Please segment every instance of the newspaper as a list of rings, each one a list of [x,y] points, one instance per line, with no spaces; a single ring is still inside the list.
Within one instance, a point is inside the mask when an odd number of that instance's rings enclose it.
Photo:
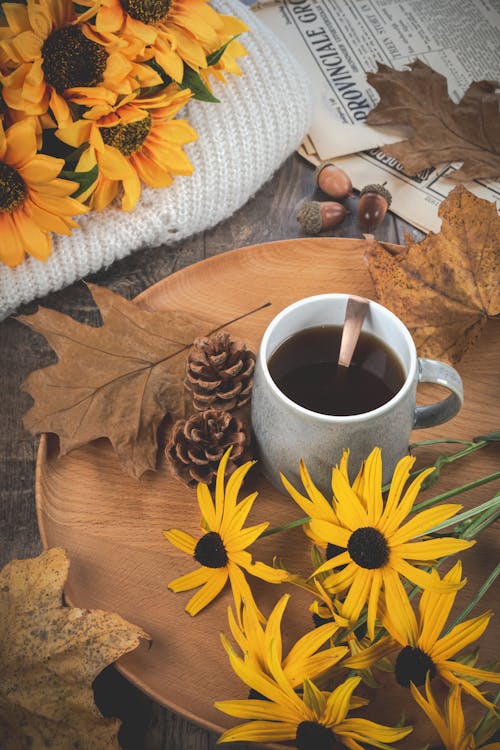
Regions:
[[[262,0],[253,6],[261,20],[268,25],[296,56],[310,80],[313,93],[313,116],[308,136],[298,150],[300,154],[314,164],[332,158],[348,172],[356,190],[371,182],[384,182],[393,195],[391,210],[423,231],[439,231],[440,223],[437,213],[439,205],[456,184],[451,176],[461,163],[441,165],[424,170],[416,176],[406,175],[396,160],[385,156],[379,146],[404,139],[411,131],[401,127],[369,127],[364,121],[379,99],[377,92],[366,82],[366,72],[376,70],[379,61],[399,70],[417,58],[447,77],[450,97],[457,103],[471,82],[485,79],[500,81],[500,0],[346,0]],[[500,180],[476,180],[465,184],[467,188],[477,195],[500,204]]]

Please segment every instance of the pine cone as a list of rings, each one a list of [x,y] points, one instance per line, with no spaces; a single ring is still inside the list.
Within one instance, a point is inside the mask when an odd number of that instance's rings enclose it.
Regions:
[[[244,342],[234,338],[226,331],[214,333],[210,338],[200,337],[195,340],[188,358],[186,375],[184,385],[192,394],[194,407],[198,410],[214,409],[228,411],[241,407],[250,400],[255,362],[255,354],[247,348]]]
[[[219,462],[228,448],[233,446],[226,470],[226,476],[230,475],[238,466],[251,458],[251,434],[241,420],[228,412],[212,409],[195,414],[186,420],[178,420],[173,426],[170,439],[165,449],[166,458],[172,474],[191,488],[200,482],[210,485],[215,479]]]

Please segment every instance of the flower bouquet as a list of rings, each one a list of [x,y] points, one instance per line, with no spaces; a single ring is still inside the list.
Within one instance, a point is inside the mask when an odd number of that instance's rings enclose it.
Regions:
[[[121,209],[131,210],[139,199],[142,184],[158,187],[170,186],[175,175],[190,175],[194,168],[182,148],[198,136],[187,120],[173,119],[191,98],[216,103],[211,87],[212,77],[224,81],[226,73],[240,74],[237,59],[246,52],[237,37],[248,28],[242,20],[216,11],[204,0],[158,0],[153,2],[100,0],[79,5],[67,0],[29,0],[25,3],[1,3],[0,52],[1,109],[0,120],[0,229],[3,241],[0,250],[0,262],[16,267],[27,254],[44,261],[51,255],[51,232],[67,234],[78,224],[71,218],[91,210],[105,209],[120,193]]]

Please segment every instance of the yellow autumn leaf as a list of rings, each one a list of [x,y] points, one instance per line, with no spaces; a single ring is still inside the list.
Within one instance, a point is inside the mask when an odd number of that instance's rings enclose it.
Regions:
[[[94,704],[92,682],[103,669],[122,655],[137,647],[141,638],[149,638],[141,629],[128,623],[119,615],[102,611],[63,606],[62,595],[70,563],[63,549],[54,548],[33,559],[15,560],[7,564],[0,573],[0,744],[3,750],[47,750],[118,750],[117,733],[121,722],[103,717]]]

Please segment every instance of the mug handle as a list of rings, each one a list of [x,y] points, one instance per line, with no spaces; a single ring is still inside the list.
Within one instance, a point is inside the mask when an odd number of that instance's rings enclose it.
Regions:
[[[415,408],[413,429],[432,427],[443,423],[453,418],[459,411],[463,404],[463,385],[460,376],[456,370],[446,363],[430,359],[418,358],[418,382],[429,382],[437,384],[451,390],[450,395],[441,401]]]

